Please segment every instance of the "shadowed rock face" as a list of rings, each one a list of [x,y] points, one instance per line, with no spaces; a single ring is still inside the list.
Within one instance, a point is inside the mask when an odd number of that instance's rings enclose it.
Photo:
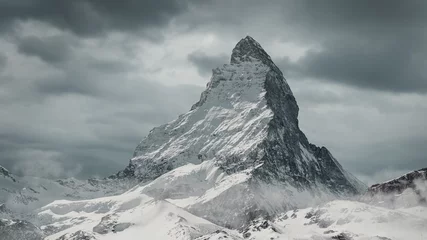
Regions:
[[[97,240],[97,239],[93,234],[83,231],[80,230],[76,232],[71,234],[67,234],[60,237],[56,240]]]

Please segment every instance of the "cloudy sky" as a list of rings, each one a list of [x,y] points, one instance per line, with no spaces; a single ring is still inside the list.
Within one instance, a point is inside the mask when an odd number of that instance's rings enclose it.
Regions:
[[[211,74],[211,69],[228,62],[233,46],[246,35],[254,37],[272,57],[284,73],[297,99],[300,109],[300,126],[312,143],[326,146],[345,167],[365,182],[371,183],[400,175],[405,172],[427,166],[425,151],[427,138],[427,2],[422,0],[400,1],[301,0],[289,1],[225,0],[129,0],[115,1],[93,0],[0,0],[0,164],[19,174],[28,174],[52,178],[75,176],[81,178],[109,175],[125,167],[135,147],[151,128],[174,119],[178,114],[186,112],[198,99]]]

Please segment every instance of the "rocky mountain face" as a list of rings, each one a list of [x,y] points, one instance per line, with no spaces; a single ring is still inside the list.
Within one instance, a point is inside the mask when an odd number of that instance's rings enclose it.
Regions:
[[[380,205],[393,208],[415,206],[420,205],[427,205],[427,168],[423,168],[406,174],[400,177],[386,182],[373,185],[369,187],[367,192],[362,196],[362,200],[373,204]]]
[[[222,221],[240,223],[236,218],[248,219],[247,212],[271,214],[288,208],[306,204],[314,199],[341,196],[350,196],[360,193],[365,186],[343,169],[337,161],[325,147],[318,147],[310,143],[298,125],[298,106],[294,96],[282,73],[263,49],[254,39],[248,36],[240,41],[232,51],[230,63],[213,70],[213,74],[199,101],[186,113],[169,123],[153,129],[138,145],[128,167],[116,175],[122,177],[135,177],[144,182],[150,182],[174,170],[186,165],[205,166],[200,175],[213,170],[221,173],[221,179],[234,177],[238,179],[215,198],[218,202],[214,204],[214,199],[200,203],[187,205],[194,213],[201,214],[207,209],[223,216],[221,220],[211,218],[215,222]],[[199,196],[212,188],[212,183],[196,191],[187,182],[185,187],[176,180],[173,184],[192,190],[178,192],[162,190],[161,193],[152,189],[147,193],[159,197],[169,197],[183,199],[186,192],[185,198]],[[214,207],[226,199],[233,196],[240,196],[248,200],[230,204],[234,211],[222,210]],[[234,209],[243,209],[238,214]],[[147,189],[156,184],[151,182]],[[227,219],[230,212],[234,216]]]

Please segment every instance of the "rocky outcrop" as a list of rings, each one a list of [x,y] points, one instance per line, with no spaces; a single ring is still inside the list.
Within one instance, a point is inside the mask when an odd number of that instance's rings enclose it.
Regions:
[[[393,194],[395,193],[400,194],[405,190],[410,188],[416,190],[418,185],[416,185],[417,181],[427,181],[427,168],[422,168],[424,169],[417,170],[406,174],[398,178],[382,183],[372,185],[368,190],[367,194],[375,195],[380,193],[383,194]]]
[[[395,208],[396,207],[407,207],[419,205],[427,205],[427,168],[423,168],[406,174],[402,176],[392,180],[383,183],[375,184],[368,188],[368,191],[363,195],[361,199],[363,201],[378,205]]]

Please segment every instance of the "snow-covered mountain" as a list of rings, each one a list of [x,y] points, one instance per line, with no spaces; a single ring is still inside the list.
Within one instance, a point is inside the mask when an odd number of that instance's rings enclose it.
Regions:
[[[325,147],[318,147],[310,143],[298,125],[298,106],[293,94],[282,73],[263,49],[254,39],[248,36],[238,42],[232,52],[230,64],[226,64],[213,70],[213,74],[199,101],[186,113],[169,123],[153,129],[138,145],[128,167],[117,176],[133,176],[144,182],[151,182],[143,192],[148,195],[157,198],[167,198],[179,205],[200,216],[206,216],[209,220],[222,225],[229,224],[235,227],[240,226],[258,214],[273,215],[292,207],[303,207],[319,200],[354,195],[359,193],[366,187],[344,169]]]

